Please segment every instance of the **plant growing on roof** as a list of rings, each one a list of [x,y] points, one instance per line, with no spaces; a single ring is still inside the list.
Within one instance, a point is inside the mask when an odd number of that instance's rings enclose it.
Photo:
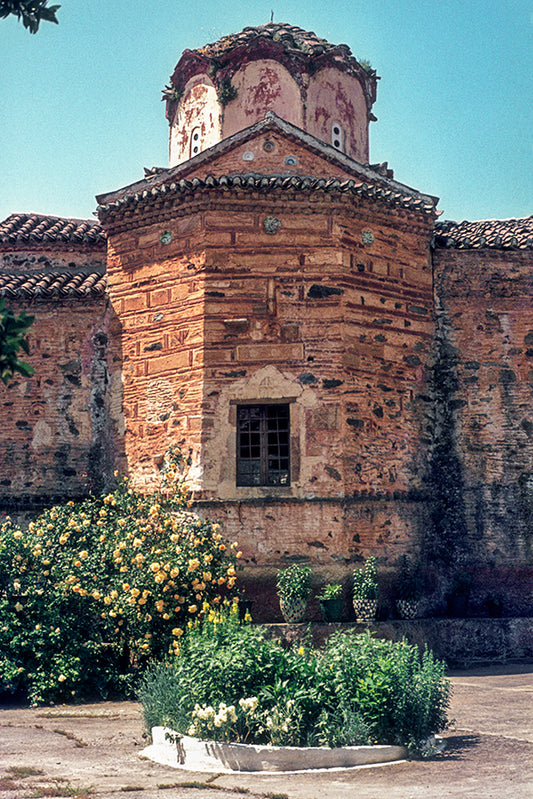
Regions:
[[[219,102],[223,107],[233,100],[237,95],[237,90],[235,86],[231,83],[231,79],[228,77],[224,77],[221,81],[218,87],[217,93],[217,97]]]
[[[174,103],[178,103],[183,95],[183,89],[180,87],[171,84],[166,86],[162,91],[162,101],[168,101]]]

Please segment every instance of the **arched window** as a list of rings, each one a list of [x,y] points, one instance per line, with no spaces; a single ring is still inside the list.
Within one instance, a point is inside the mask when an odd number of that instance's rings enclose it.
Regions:
[[[344,149],[343,134],[343,130],[339,122],[333,122],[331,128],[331,142],[332,146],[341,151],[345,150]]]
[[[190,147],[190,157],[193,157],[201,151],[201,134],[200,127],[196,127],[191,130]]]

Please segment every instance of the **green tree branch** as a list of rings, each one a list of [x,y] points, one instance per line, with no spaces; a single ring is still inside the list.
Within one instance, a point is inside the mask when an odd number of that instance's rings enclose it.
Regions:
[[[48,0],[0,0],[0,18],[4,19],[11,15],[15,15],[20,20],[22,20],[24,26],[30,33],[34,34],[38,31],[39,25],[42,20],[51,22],[58,24],[56,16],[56,12],[61,5],[47,6]]]
[[[24,310],[18,316],[14,315],[13,311],[5,308],[5,300],[0,298],[0,379],[6,386],[16,371],[25,377],[31,377],[35,372],[34,368],[24,361],[19,360],[18,355],[20,348],[27,354],[29,353],[29,345],[26,335],[34,320],[34,316],[28,316]]]

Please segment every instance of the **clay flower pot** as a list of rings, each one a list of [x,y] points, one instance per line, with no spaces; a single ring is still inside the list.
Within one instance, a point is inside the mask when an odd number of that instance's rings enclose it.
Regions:
[[[356,617],[358,622],[371,622],[375,620],[377,609],[377,599],[363,599],[353,598],[353,605]]]
[[[281,612],[284,619],[287,623],[298,623],[302,621],[305,615],[308,602],[307,598],[295,597],[297,598],[279,598]]]

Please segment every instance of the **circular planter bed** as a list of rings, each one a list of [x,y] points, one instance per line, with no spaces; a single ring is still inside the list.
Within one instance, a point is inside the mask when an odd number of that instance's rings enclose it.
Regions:
[[[200,772],[204,771],[229,773],[236,772],[287,772],[323,769],[336,769],[392,762],[406,758],[408,753],[406,748],[399,746],[376,745],[372,746],[352,746],[335,748],[323,747],[281,747],[207,741],[203,741],[187,736],[177,736],[175,732],[163,727],[152,727],[152,745],[143,750],[143,756],[164,765]]]

